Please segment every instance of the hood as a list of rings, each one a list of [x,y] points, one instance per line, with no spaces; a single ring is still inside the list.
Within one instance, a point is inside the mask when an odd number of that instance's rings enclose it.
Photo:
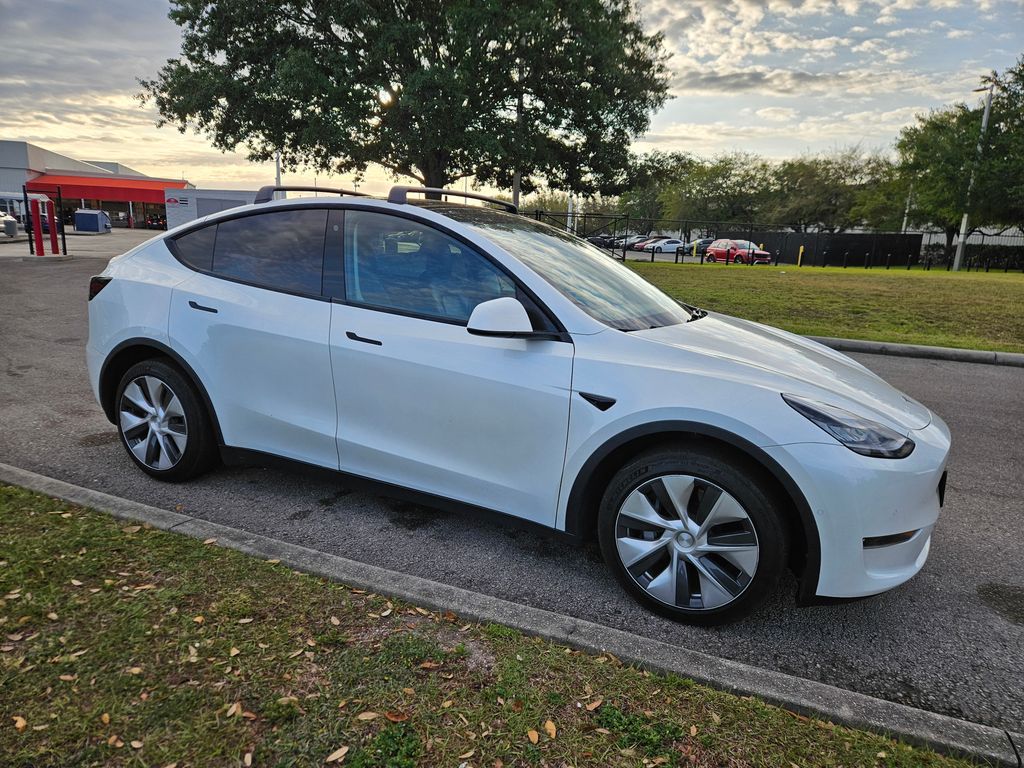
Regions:
[[[824,402],[905,430],[922,429],[931,422],[931,412],[924,406],[908,397],[854,360],[821,344],[765,325],[713,313],[688,323],[633,332],[629,335],[714,358],[739,367],[736,378],[748,380],[752,384],[778,388],[782,392],[801,395]]]

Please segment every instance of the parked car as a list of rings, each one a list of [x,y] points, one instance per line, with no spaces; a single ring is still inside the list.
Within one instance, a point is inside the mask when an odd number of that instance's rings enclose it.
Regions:
[[[685,245],[685,241],[678,238],[665,238],[645,245],[644,249],[646,252],[661,253],[670,253],[674,254],[679,247]]]
[[[473,524],[488,509],[564,533],[574,541],[595,537],[610,568],[631,596],[666,616],[703,625],[735,620],[763,604],[788,566],[798,574],[800,603],[877,594],[911,579],[924,565],[944,495],[950,434],[942,420],[857,362],[804,337],[677,302],[600,249],[557,228],[515,214],[512,204],[490,200],[508,211],[452,203],[464,193],[446,192],[447,201],[410,199],[423,191],[396,186],[386,199],[347,196],[279,200],[232,208],[162,234],[112,260],[89,284],[87,361],[91,388],[132,462],[145,474],[162,481],[187,481],[213,468],[219,459],[264,461],[271,456],[337,471],[340,481],[472,513]]]
[[[742,240],[719,239],[713,242],[707,247],[706,260],[712,262],[718,262],[742,264],[771,264],[771,252],[760,249],[753,242]]]
[[[145,220],[145,226],[149,229],[167,229],[167,223],[166,216],[162,214],[149,214]]]
[[[657,236],[653,237],[649,237],[639,241],[634,244],[631,249],[637,251],[644,251],[648,245],[651,245],[662,240],[668,239],[667,236]]]
[[[590,236],[585,239],[592,244],[602,248],[610,249],[616,246],[612,238],[598,235],[599,236]]]
[[[708,247],[714,242],[714,238],[703,238],[689,242],[677,250],[677,255],[694,255],[698,257],[706,255]],[[693,250],[696,245],[696,252]]]

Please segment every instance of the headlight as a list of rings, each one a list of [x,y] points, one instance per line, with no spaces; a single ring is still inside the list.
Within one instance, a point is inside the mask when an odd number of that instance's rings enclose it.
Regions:
[[[781,394],[785,402],[798,412],[852,451],[867,456],[883,458],[904,458],[914,450],[915,444],[912,440],[883,425],[828,404],[789,394]]]

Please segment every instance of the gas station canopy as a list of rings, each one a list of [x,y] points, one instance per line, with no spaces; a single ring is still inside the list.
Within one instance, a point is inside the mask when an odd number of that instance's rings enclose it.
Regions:
[[[46,194],[55,200],[58,185],[64,199],[76,198],[123,202],[165,204],[164,190],[170,188],[186,188],[189,183],[183,180],[152,179],[129,177],[64,175],[46,173],[27,182],[27,188],[29,192]]]

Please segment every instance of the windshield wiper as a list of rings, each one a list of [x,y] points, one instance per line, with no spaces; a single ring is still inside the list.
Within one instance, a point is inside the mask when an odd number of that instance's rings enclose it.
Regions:
[[[708,312],[704,310],[677,300],[677,301],[691,316],[687,322],[692,322],[707,316]]]

